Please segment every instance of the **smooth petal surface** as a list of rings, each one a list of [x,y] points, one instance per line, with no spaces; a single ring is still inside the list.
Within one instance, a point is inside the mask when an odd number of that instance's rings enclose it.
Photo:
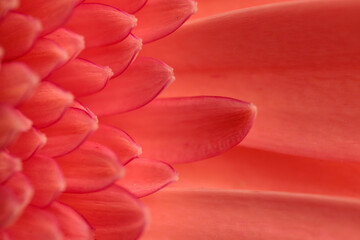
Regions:
[[[86,3],[92,3],[92,2],[105,4],[119,9],[128,13],[134,13],[138,11],[146,4],[147,0],[85,0]]]
[[[54,200],[58,197],[61,192],[65,190],[66,184],[60,168],[55,160],[44,156],[36,155],[29,160],[23,163],[23,173],[28,176],[35,190],[34,198],[33,196],[31,203],[32,204],[39,207],[43,207],[47,206]]]
[[[1,230],[7,227],[13,223],[14,219],[17,214],[17,210],[19,209],[19,203],[12,192],[8,189],[6,187],[0,186],[0,197],[1,195],[0,202],[0,234],[1,234]],[[3,240],[2,236],[0,235],[0,239]]]
[[[77,97],[84,96],[95,93],[99,91],[104,88],[107,82],[113,74],[111,69],[108,67],[103,67],[82,59],[75,59],[63,67],[52,74],[47,80],[54,83],[59,86],[69,91]]]
[[[182,98],[162,99],[156,100],[147,106],[137,111],[125,114],[106,117],[101,118],[102,122],[111,124],[127,130],[137,141],[143,147],[143,156],[150,159],[166,161],[170,163],[195,161],[217,155],[231,148],[239,143],[245,136],[248,132],[254,120],[256,112],[254,105],[237,100],[228,98],[216,97],[192,97],[188,98]]]
[[[41,25],[39,21],[31,17],[22,14],[16,13],[9,13],[4,20],[0,21],[0,44],[4,49],[4,59],[7,60],[15,58],[20,56],[27,52],[31,48],[35,41],[38,35],[41,30]]]
[[[141,154],[142,150],[140,146],[136,144],[132,138],[128,134],[121,130],[117,128],[104,124],[99,124],[99,127],[89,138],[90,141],[96,142],[107,147],[113,151],[116,155],[121,163],[124,164],[128,163],[128,162]]]
[[[19,4],[19,1],[17,0],[4,0],[0,2],[0,18],[4,17],[10,9],[11,10],[17,8]]]
[[[144,43],[146,43],[157,40],[166,36],[173,32],[177,29],[192,15],[196,12],[197,8],[196,2],[193,0],[151,0],[135,15],[139,22],[138,26],[133,30],[134,34],[142,39]]]
[[[120,42],[112,45],[90,48],[88,48],[81,52],[80,57],[87,59],[97,64],[110,67],[114,74],[113,77],[115,77],[122,73],[131,63],[135,58],[140,50],[142,46],[142,41],[130,33],[127,38]]]
[[[73,96],[68,92],[66,92],[60,88],[49,82],[43,81],[39,86],[33,96],[27,101],[22,104],[19,108],[20,111],[33,121],[33,126],[40,128],[46,127],[50,125],[59,120],[66,110],[69,107],[73,100]]]
[[[164,162],[148,160],[148,159],[139,158],[133,160],[125,166],[125,177],[117,181],[117,185],[121,186],[128,190],[137,197],[143,197],[155,192],[163,188],[172,182],[177,181],[178,177],[177,174],[171,166]]]
[[[63,194],[59,200],[64,203],[72,207],[88,220],[90,225],[95,229],[95,235],[97,239],[106,240],[115,240],[119,239],[126,240],[134,240],[139,238],[145,227],[147,221],[142,204],[126,191],[122,188],[115,186],[113,186],[100,192],[84,194]]]
[[[225,191],[200,190],[195,191],[178,190],[180,191],[162,191],[145,199],[145,204],[150,207],[152,218],[152,224],[143,240],[154,239],[162,240],[169,239],[175,240],[190,239],[220,239],[265,240],[269,239],[288,240],[308,239],[327,240],[339,240],[343,239],[356,240],[360,234],[358,226],[360,219],[360,203],[356,200],[322,197],[314,195],[289,194],[269,192]]]
[[[15,173],[21,170],[22,168],[21,160],[20,159],[10,155],[4,151],[1,151],[0,154],[0,183],[2,183],[9,178]]]
[[[65,192],[72,192],[76,193],[93,192],[98,191],[107,187],[110,185],[123,175],[123,169],[114,152],[102,145],[94,142],[87,141],[74,151],[62,157],[56,159],[64,175],[67,186]]]
[[[133,110],[143,106],[152,100],[161,92],[174,80],[173,69],[160,61],[150,58],[138,58],[129,68],[129,69],[118,77],[109,81],[105,89],[95,95],[79,98],[79,101],[83,103],[91,109],[96,115],[100,116],[114,114]]]
[[[38,152],[47,156],[56,157],[61,156],[70,152],[77,148],[92,132],[96,130],[98,125],[98,121],[96,117],[83,110],[78,108],[70,107],[65,113],[63,117],[57,122],[49,127],[45,128],[41,130],[48,138],[47,144]]]
[[[72,31],[84,36],[86,47],[90,47],[101,46],[115,43],[124,39],[136,25],[136,19],[131,15],[109,6],[101,4],[81,4],[76,9],[70,20],[64,26]]]
[[[299,1],[246,9],[192,23],[186,26],[165,40],[150,45],[143,51],[163,59],[177,70],[177,80],[163,96],[214,95],[228,96],[253,101],[257,106],[260,114],[252,131],[244,143],[247,146],[285,153],[326,159],[359,160],[360,127],[358,123],[360,118],[360,107],[358,103],[358,94],[360,90],[360,55],[355,53],[360,52],[360,33],[358,29],[360,22],[358,15],[360,8],[360,2],[348,0],[340,1]]]

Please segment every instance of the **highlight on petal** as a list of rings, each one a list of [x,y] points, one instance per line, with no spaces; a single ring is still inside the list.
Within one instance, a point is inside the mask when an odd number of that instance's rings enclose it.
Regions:
[[[99,192],[80,194],[72,194],[66,193],[61,195],[59,201],[68,205],[74,209],[87,219],[89,223],[95,230],[95,235],[98,239],[107,240],[115,240],[119,239],[126,240],[134,240],[139,238],[147,224],[147,218],[145,210],[142,204],[130,194],[122,188],[117,186],[111,186],[111,187]]]
[[[133,160],[125,166],[125,177],[117,181],[117,185],[124,187],[137,197],[143,197],[155,192],[163,188],[172,182],[177,181],[178,177],[177,174],[171,166],[166,163],[158,161],[154,161],[147,159],[142,158],[138,158]]]
[[[12,105],[16,105],[29,98],[37,86],[39,82],[39,77],[25,65],[21,63],[17,62],[11,62],[7,63],[3,63],[1,68],[0,75],[0,102]]]
[[[151,0],[145,5],[143,9],[135,14],[139,22],[138,26],[133,30],[134,34],[142,39],[144,43],[146,43],[157,40],[166,36],[173,32],[177,29],[192,15],[197,11],[197,3],[193,0]]]
[[[152,219],[151,226],[143,238],[144,240],[153,239],[163,240],[168,239],[176,240],[191,239],[206,240],[225,239],[240,239],[244,240],[263,239],[277,239],[282,240],[295,239],[340,240],[345,239],[356,240],[360,233],[358,226],[360,222],[360,204],[357,200],[342,198],[333,198],[314,195],[296,194],[290,194],[271,192],[238,191],[204,190],[193,191],[181,190],[171,191],[165,190],[144,199],[145,204],[150,208]]]
[[[102,122],[111,124],[120,128],[126,129],[139,143],[143,149],[143,157],[156,160],[161,160],[169,163],[194,161],[211,157],[219,154],[230,149],[242,141],[250,129],[254,120],[256,112],[255,106],[235,99],[220,97],[190,97],[188,98],[179,98],[159,99],[154,101],[146,107],[130,113],[105,117],[101,118]]]
[[[354,54],[360,51],[360,35],[358,28],[360,21],[358,14],[360,10],[360,1],[345,0],[340,2],[332,0],[326,1],[316,0],[312,1],[297,1],[245,9],[190,23],[166,39],[145,47],[142,51],[165,61],[177,70],[177,81],[165,92],[163,96],[219,95],[254,101],[261,112],[251,133],[244,142],[245,146],[289,154],[326,159],[358,161],[360,155],[359,147],[360,139],[360,110],[358,102],[358,94],[360,90],[360,55]],[[205,48],[212,51],[201,51]],[[234,28],[237,31],[227,31]]]
[[[69,107],[73,100],[73,96],[68,92],[66,92],[60,88],[49,82],[42,81],[33,96],[19,107],[19,110],[33,121],[33,125],[38,128],[46,127],[50,125],[59,120],[66,110]]]
[[[63,67],[52,74],[47,80],[56,84],[64,89],[68,90],[77,97],[84,96],[95,93],[99,91],[104,88],[107,82],[111,77],[113,75],[112,70],[108,67],[103,67],[95,64],[86,60],[81,59],[77,58],[67,64]]]
[[[86,47],[92,47],[108,45],[118,42],[124,39],[136,25],[136,20],[134,16],[125,13],[115,8],[101,4],[81,4],[76,9],[70,20],[66,23],[65,27],[72,31],[84,36]]]
[[[31,201],[31,204],[39,207],[43,207],[47,206],[59,196],[61,192],[65,191],[66,184],[60,168],[55,160],[44,156],[36,155],[29,160],[23,163],[23,173],[28,176],[35,190],[35,194]]]
[[[24,212],[20,219],[16,223],[10,227],[6,229],[6,230],[10,237],[10,239],[36,239],[43,240],[47,239],[56,240],[62,240],[63,236],[54,216],[47,211],[33,206],[29,206]]]
[[[138,11],[146,4],[147,0],[85,0],[85,3],[92,3],[92,2],[104,4],[109,5],[113,7],[117,8],[128,13],[132,14]]]
[[[65,192],[73,192],[77,193],[92,192],[98,191],[107,187],[113,183],[123,175],[123,169],[115,153],[108,148],[100,144],[93,142],[87,141],[74,151],[62,157],[56,159],[64,175],[67,186]]]
[[[124,165],[134,158],[139,156],[143,152],[140,146],[136,144],[134,140],[125,132],[115,127],[109,125],[103,124],[99,124],[99,127],[89,138],[90,141],[96,142],[107,147],[113,151],[117,156],[119,161]]]
[[[148,103],[152,100],[161,92],[174,80],[173,69],[160,61],[150,58],[138,58],[129,68],[129,69],[118,77],[111,80],[103,90],[95,95],[79,98],[80,101],[90,108],[93,112],[99,116],[125,112],[141,107]],[[108,104],[110,100],[112,104]]]
[[[13,223],[17,214],[17,210],[19,209],[19,203],[11,191],[5,187],[0,185],[0,197],[1,195],[0,202],[0,229],[3,229]],[[3,240],[2,236],[0,234],[0,239]],[[2,230],[0,233],[1,234]]]
[[[38,35],[41,30],[41,24],[38,20],[28,16],[21,14],[12,12],[7,14],[6,18],[3,19],[0,23],[0,44],[4,49],[4,59],[7,60],[16,58],[26,53],[31,48],[35,41]]]
[[[10,155],[4,151],[1,151],[0,154],[0,183],[2,183],[12,176],[15,173],[21,170],[22,168],[21,160],[20,159]]]
[[[43,26],[43,30],[41,34],[43,36],[53,31],[58,28],[65,23],[65,21],[69,18],[72,13],[75,6],[76,6],[77,2],[76,0],[51,0],[53,1],[35,0],[28,1],[24,0],[26,1],[22,1],[17,11],[30,15],[40,20]]]
[[[130,33],[127,38],[120,42],[112,45],[102,46],[100,47],[88,48],[81,52],[80,57],[87,59],[95,63],[105,66],[109,66],[114,73],[113,77],[115,77],[122,73],[135,59],[142,46],[142,41]]]
[[[41,149],[40,149],[39,153],[52,157],[58,157],[68,153],[72,151],[81,145],[91,133],[97,129],[98,125],[98,121],[96,117],[90,114],[86,111],[78,108],[70,107],[65,113],[63,117],[57,122],[49,127],[45,128],[41,130],[47,137],[48,140],[46,145]]]
[[[19,3],[19,1],[17,0],[4,0],[0,2],[0,19],[6,15],[8,11],[14,9],[18,7]]]

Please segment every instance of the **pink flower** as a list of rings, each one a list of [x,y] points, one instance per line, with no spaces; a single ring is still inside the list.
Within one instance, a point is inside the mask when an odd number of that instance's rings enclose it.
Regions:
[[[138,198],[151,194],[177,179],[177,174],[169,164],[195,161],[215,156],[237,145],[247,134],[255,117],[255,106],[232,98],[204,96],[155,99],[174,79],[173,69],[161,61],[149,57],[137,56],[142,46],[166,36],[174,31],[196,11],[196,3],[192,0],[94,0],[56,0],[52,1],[36,0],[1,0],[0,8],[0,168],[0,239],[14,240],[33,239],[55,240],[60,239],[120,239],[129,240],[139,238],[148,223],[147,213]],[[137,143],[122,128],[135,137]]]

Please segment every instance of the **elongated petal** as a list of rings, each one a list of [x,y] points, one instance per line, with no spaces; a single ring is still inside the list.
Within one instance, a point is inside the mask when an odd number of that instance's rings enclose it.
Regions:
[[[147,0],[85,0],[86,3],[91,3],[93,2],[105,4],[119,9],[128,13],[134,13],[138,11],[146,4]]]
[[[134,158],[140,155],[142,151],[141,147],[135,143],[133,139],[129,135],[123,131],[117,128],[104,124],[100,124],[98,129],[89,137],[89,140],[99,143],[107,147],[113,151],[117,156],[119,161],[123,164],[127,163]]]
[[[270,239],[286,240],[291,239],[339,240],[344,239],[355,240],[359,237],[360,203],[356,200],[322,197],[314,195],[288,194],[269,192],[223,191],[204,190],[200,191],[192,191],[180,190],[178,191],[162,191],[149,197],[145,202],[152,214],[152,224],[143,240],[156,239],[161,240],[170,239],[174,240],[187,239],[205,239],[209,240],[216,239],[235,239],[250,240],[257,239],[261,240]]]
[[[73,100],[73,96],[68,92],[66,92],[61,89],[53,84],[49,82],[43,81],[39,86],[33,96],[27,101],[22,104],[19,108],[21,111],[23,113],[33,121],[33,125],[38,128],[46,127],[52,124],[58,120],[62,116]]]
[[[79,100],[91,109],[99,116],[119,113],[129,111],[143,106],[152,100],[170,84],[174,79],[172,68],[161,62],[155,59],[147,58],[138,58],[129,68],[126,72],[122,74],[118,77],[109,81],[105,89],[95,95],[79,98]],[[112,104],[108,104],[110,100]]]
[[[58,202],[54,202],[47,210],[55,216],[61,231],[66,237],[66,240],[90,240],[94,239],[92,235],[92,231],[90,227],[83,217],[81,216],[75,211],[71,208],[65,205]]]
[[[148,160],[148,159],[139,158],[133,160],[125,166],[126,173],[124,178],[117,181],[117,185],[124,187],[137,197],[143,197],[157,191],[178,179],[177,174],[171,166],[164,162]]]
[[[100,66],[88,61],[80,59],[75,59],[52,74],[47,80],[56,84],[69,91],[77,97],[91,94],[99,91],[104,88],[107,82],[113,74],[109,67],[104,67]]]
[[[25,1],[21,1],[21,3],[17,10],[21,12],[32,16],[40,20],[43,26],[43,30],[41,35],[45,35],[60,27],[70,16],[73,10],[77,3],[77,0],[55,0],[51,1],[37,0]]]
[[[261,113],[252,132],[244,143],[248,146],[286,153],[327,159],[352,160],[359,160],[360,127],[358,123],[360,118],[360,108],[358,102],[358,94],[360,90],[360,55],[356,54],[360,49],[359,16],[360,2],[348,0],[340,1],[300,1],[278,4],[238,11],[229,14],[194,22],[167,39],[151,46],[152,55],[159,57],[177,69],[177,82],[165,92],[165,96],[210,95],[229,96],[253,101],[258,107]],[[212,51],[201,51],[205,46]],[[237,29],[231,32],[227,29]],[[146,53],[150,53],[149,47]]]
[[[94,142],[87,141],[74,151],[62,157],[56,159],[64,175],[67,185],[66,192],[70,192],[81,193],[98,191],[107,187],[123,175],[123,169],[114,152],[102,145]]]
[[[113,72],[115,77],[122,73],[130,64],[135,58],[140,50],[142,46],[142,41],[134,36],[134,35],[130,34],[127,38],[120,42],[112,45],[90,48],[86,49],[82,52],[79,57],[87,59],[95,63],[105,66],[109,66]]]
[[[125,190],[116,186],[111,187],[99,192],[83,194],[63,194],[59,200],[73,208],[86,218],[91,226],[95,228],[95,234],[96,238],[104,240],[115,240],[119,239],[126,240],[134,240],[139,238],[145,227],[147,221],[142,204]]]
[[[62,240],[63,236],[54,216],[45,210],[30,206],[24,211],[24,213],[22,216],[14,225],[7,229],[7,231],[11,239],[12,240],[32,239],[43,240],[50,240],[48,239],[57,240]]]
[[[6,180],[12,176],[15,173],[21,170],[22,168],[21,160],[20,159],[10,155],[4,151],[1,151],[0,154],[0,183],[4,182]]]
[[[83,36],[84,35],[86,47],[90,47],[101,46],[115,43],[125,39],[125,38],[136,24],[136,19],[132,16],[112,7],[101,4],[81,4],[76,9],[70,20],[66,23],[65,27]]]
[[[12,224],[14,220],[14,218],[17,214],[17,210],[19,209],[19,203],[12,192],[4,186],[0,186],[0,197],[1,195],[0,202],[0,234],[1,234],[1,230],[8,226]],[[3,240],[2,236],[0,235],[0,239]]]
[[[251,104],[234,99],[218,97],[194,97],[190,98],[184,98],[162,99],[156,100],[147,106],[137,111],[131,113],[106,117],[102,117],[102,122],[108,123],[126,129],[139,143],[143,149],[143,156],[152,159],[165,161],[169,163],[195,161],[217,155],[231,148],[239,143],[249,131],[256,114],[256,108]]]
[[[77,148],[93,131],[97,129],[98,121],[95,117],[89,114],[88,112],[78,108],[70,107],[65,113],[63,117],[57,122],[49,127],[45,128],[41,130],[48,138],[47,144],[41,149],[38,153],[53,157],[61,156],[70,152]]]
[[[39,77],[30,69],[25,65],[21,63],[17,62],[9,62],[11,63],[6,63],[2,65],[0,73],[0,102],[12,105],[16,105],[29,98],[37,86],[39,82]]]
[[[0,22],[0,45],[4,48],[5,52],[4,57],[5,60],[12,59],[20,56],[27,52],[32,46],[38,35],[41,30],[41,25],[39,21],[29,16],[17,13],[9,13],[5,19]]]
[[[32,49],[25,55],[18,59],[18,60],[27,64],[32,70],[38,74],[41,79],[43,79],[56,69],[63,65],[69,58],[66,51],[60,47],[57,43],[51,40],[47,39],[38,39]]]
[[[189,17],[195,13],[197,9],[196,2],[193,0],[150,0],[145,6],[142,10],[136,13],[136,17],[139,21],[138,26],[133,30],[134,34],[142,39],[144,43],[146,43],[157,40],[166,36],[173,32],[183,24]]]
[[[18,7],[19,3],[19,1],[17,0],[4,0],[0,2],[0,19],[6,15],[8,11],[14,9]]]

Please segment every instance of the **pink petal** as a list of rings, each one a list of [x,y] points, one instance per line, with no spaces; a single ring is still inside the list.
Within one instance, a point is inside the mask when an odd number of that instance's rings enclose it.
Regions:
[[[136,24],[136,19],[132,16],[112,7],[101,4],[81,4],[76,9],[70,20],[66,23],[65,27],[83,36],[84,35],[86,47],[93,47],[111,44],[121,41],[127,36]]]
[[[21,217],[14,225],[7,229],[7,231],[11,239],[12,240],[37,239],[35,240],[62,240],[63,236],[54,216],[47,211],[35,207],[29,206],[24,212],[24,213]]]
[[[52,74],[47,80],[54,83],[63,88],[71,92],[77,97],[91,94],[99,91],[104,88],[106,84],[109,79],[113,74],[109,67],[103,67],[82,59],[75,59],[63,67]]]
[[[141,40],[130,34],[127,38],[120,42],[112,45],[90,48],[88,48],[81,52],[80,57],[84,58],[101,65],[110,67],[114,73],[114,77],[115,77],[122,73],[130,64],[135,58],[140,50],[142,46]]]
[[[170,163],[195,161],[217,155],[231,148],[239,143],[247,134],[254,120],[256,111],[254,105],[237,100],[228,98],[216,97],[193,97],[189,98],[182,98],[162,99],[156,100],[147,106],[137,111],[127,114],[104,117],[100,121],[107,123],[126,129],[140,144],[143,148],[143,156],[152,159],[165,161]]]
[[[39,81],[39,77],[34,73],[25,65],[21,63],[15,62],[12,62],[3,64],[0,73],[0,102],[12,105],[16,105],[30,97],[33,92],[37,86]]]
[[[39,86],[33,96],[27,101],[22,104],[19,108],[19,110],[33,121],[33,125],[38,128],[46,127],[52,124],[58,120],[62,116],[73,100],[73,96],[68,92],[66,92],[61,89],[53,84],[49,82],[43,81]]]
[[[192,15],[196,12],[197,8],[196,2],[193,0],[152,0],[147,3],[143,9],[135,14],[139,22],[138,26],[133,30],[134,34],[142,39],[144,43],[146,43],[157,40],[166,36],[173,32],[177,29]]]
[[[359,17],[360,1],[340,1],[299,1],[241,10],[225,15],[193,22],[165,40],[152,45],[144,51],[166,61],[176,69],[178,81],[165,92],[165,96],[210,95],[228,96],[253,101],[258,107],[260,113],[253,130],[244,143],[246,146],[290,154],[327,159],[348,160],[357,160],[360,156],[360,135],[358,94],[360,90],[360,55],[356,54],[360,49]],[[206,51],[200,49],[212,49]]]
[[[66,51],[60,47],[57,43],[51,40],[47,39],[40,39],[36,41],[36,42],[33,48],[25,55],[18,59],[20,61],[25,63],[35,72],[39,75],[41,79],[43,79],[56,69],[63,65],[69,58]]]
[[[54,202],[47,210],[56,217],[60,229],[62,233],[66,236],[65,240],[90,240],[94,239],[92,235],[92,231],[90,227],[83,217],[81,216],[75,211],[71,208],[65,205],[58,202]]]
[[[28,176],[35,190],[34,196],[30,204],[40,207],[44,207],[49,205],[52,201],[58,197],[60,193],[64,191],[66,187],[66,184],[61,171],[56,161],[50,158],[44,156],[36,155],[29,160],[23,163],[23,173]]]
[[[23,115],[18,111],[13,108],[3,105],[0,104],[0,149],[8,145],[13,141],[14,141],[19,134],[30,129],[32,122]]]
[[[0,3],[0,19],[6,15],[8,11],[14,9],[18,7],[19,3],[19,1],[17,0],[2,0]]]
[[[1,151],[0,154],[0,183],[2,183],[12,176],[14,173],[19,172],[22,168],[22,164],[20,159],[10,155],[4,151]]]
[[[45,35],[53,31],[58,28],[65,23],[65,22],[71,15],[73,10],[77,3],[77,0],[54,0],[50,1],[38,0],[25,1],[21,1],[20,7],[17,10],[21,12],[32,16],[40,20],[43,26],[43,30],[41,35]]]
[[[138,11],[146,4],[147,0],[85,0],[85,3],[90,3],[92,2],[105,4],[119,9],[128,13],[134,13]]]
[[[5,52],[4,59],[7,60],[15,58],[20,56],[27,52],[32,46],[38,35],[41,30],[41,25],[38,20],[26,15],[10,12],[0,23],[0,45],[4,48]]]
[[[105,89],[95,95],[79,98],[80,101],[90,108],[93,112],[99,116],[112,114],[129,111],[143,106],[152,100],[170,84],[174,79],[172,68],[161,62],[155,59],[147,58],[138,58],[129,68],[127,71],[109,82]],[[112,104],[108,104],[110,100]]]
[[[140,155],[142,151],[141,147],[137,145],[134,141],[128,134],[121,130],[117,128],[104,124],[100,124],[98,129],[89,137],[89,140],[99,143],[107,147],[113,151],[116,155],[121,163],[124,164],[128,163],[131,160]]]
[[[123,170],[121,165],[118,161],[117,156],[108,148],[100,144],[88,141],[87,141],[74,151],[62,157],[56,159],[64,175],[67,186],[65,192],[81,193],[98,191],[107,187],[113,183],[123,175]]]
[[[44,146],[47,140],[46,136],[35,128],[31,128],[27,131],[21,133],[18,138],[7,147],[7,151],[14,156],[21,158],[23,161],[28,159],[37,151],[42,147]]]
[[[150,208],[152,220],[149,230],[142,239],[146,240],[151,239],[163,240],[168,239],[176,240],[191,239],[206,240],[225,239],[257,240],[274,239],[280,240],[297,239],[338,240],[346,239],[357,240],[360,233],[358,226],[360,222],[360,203],[356,200],[299,194],[288,194],[272,192],[238,191],[204,190],[192,191],[181,190],[177,191],[162,191],[145,199],[146,206]]]
[[[98,120],[88,113],[88,112],[81,109],[70,107],[65,113],[63,117],[57,122],[49,127],[45,128],[41,130],[48,138],[47,144],[41,149],[40,149],[39,153],[52,157],[56,157],[61,156],[68,153],[72,151],[82,144],[85,140],[91,133],[97,129],[98,124]]]
[[[155,192],[163,188],[172,182],[177,181],[178,177],[177,174],[171,166],[166,163],[158,161],[152,161],[147,159],[139,158],[140,159],[135,159],[126,165],[125,170],[125,177],[117,181],[117,185],[124,187],[137,197],[143,197],[150,194]]]
[[[46,36],[46,38],[52,40],[58,44],[62,49],[66,51],[68,56],[70,60],[78,56],[80,52],[84,49],[85,45],[85,44],[83,36],[77,34],[67,30],[63,28],[60,28],[50,34]]]
[[[91,226],[95,228],[95,238],[103,240],[115,240],[119,239],[126,240],[137,240],[144,230],[147,220],[144,208],[140,202],[122,188],[115,186],[111,187],[99,192],[83,194],[64,194],[60,197],[60,201],[68,205],[73,208],[86,218]]]

